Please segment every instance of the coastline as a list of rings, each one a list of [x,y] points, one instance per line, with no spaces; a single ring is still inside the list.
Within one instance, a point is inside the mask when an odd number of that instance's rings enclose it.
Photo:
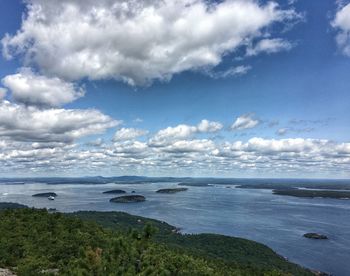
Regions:
[[[145,225],[149,223],[159,229],[154,239],[158,243],[165,244],[171,248],[181,249],[203,257],[209,256],[215,259],[220,259],[228,263],[232,262],[237,262],[242,265],[246,265],[253,263],[266,269],[273,267],[277,267],[286,271],[292,271],[298,275],[329,275],[327,274],[322,274],[296,264],[291,262],[285,257],[278,254],[266,245],[247,239],[229,236],[208,233],[196,234],[188,234],[182,233],[180,229],[163,221],[134,215],[124,212],[112,211],[108,212],[94,211],[81,211],[69,213],[54,212],[51,213],[57,213],[62,214],[68,217],[75,217],[87,221],[96,223],[104,228],[108,228],[117,231],[125,232],[131,229],[142,230]],[[6,209],[6,204],[10,209],[25,208],[29,207],[20,204],[0,202],[0,211]],[[225,255],[221,251],[222,241],[227,245],[229,253]],[[40,210],[35,208],[29,208],[35,210]]]

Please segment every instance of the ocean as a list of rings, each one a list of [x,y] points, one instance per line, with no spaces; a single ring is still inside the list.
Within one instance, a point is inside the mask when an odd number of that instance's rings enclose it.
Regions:
[[[0,202],[15,202],[38,208],[54,208],[62,212],[72,212],[80,210],[109,211],[123,211],[132,214],[161,220],[180,228],[183,233],[214,233],[245,238],[263,243],[291,261],[305,267],[330,273],[339,276],[345,276],[350,275],[350,200],[346,200],[319,198],[301,198],[286,196],[274,195],[271,190],[261,189],[243,189],[237,188],[233,185],[220,185],[214,184],[209,186],[189,187],[187,191],[173,194],[160,194],[155,192],[157,189],[179,187],[175,182],[167,182],[136,184],[56,184],[30,183],[22,183],[0,184]],[[146,197],[146,202],[126,204],[110,203],[109,199],[115,195],[101,193],[111,189],[123,189],[129,193],[133,191]],[[303,234],[309,232],[315,232],[327,235],[329,240],[313,240],[304,238]],[[53,202],[45,198],[31,197],[34,193],[54,192],[59,195]]]

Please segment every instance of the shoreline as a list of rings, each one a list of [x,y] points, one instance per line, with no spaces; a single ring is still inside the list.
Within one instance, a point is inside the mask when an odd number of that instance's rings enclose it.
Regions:
[[[119,231],[123,231],[130,228],[140,230],[147,223],[151,222],[156,227],[160,229],[160,233],[158,239],[162,243],[170,237],[174,239],[184,239],[184,241],[188,238],[192,238],[209,237],[215,240],[216,238],[225,239],[232,242],[241,242],[244,244],[251,246],[256,246],[260,248],[259,250],[265,250],[276,257],[282,260],[288,265],[298,267],[303,270],[309,271],[314,275],[329,275],[329,274],[317,271],[317,270],[305,267],[297,263],[293,263],[286,257],[279,254],[271,248],[263,243],[252,240],[251,239],[212,233],[195,233],[191,234],[182,232],[180,228],[161,220],[135,215],[126,212],[116,211],[76,211],[72,212],[50,211],[49,208],[44,208],[50,213],[59,213],[68,216],[74,216],[86,221],[93,221],[104,228],[108,228]],[[24,208],[28,208],[36,210],[40,210],[39,208],[31,207],[16,203],[12,203],[0,202],[0,211],[4,209],[4,205],[9,204],[9,209]],[[169,243],[172,247],[175,244]]]

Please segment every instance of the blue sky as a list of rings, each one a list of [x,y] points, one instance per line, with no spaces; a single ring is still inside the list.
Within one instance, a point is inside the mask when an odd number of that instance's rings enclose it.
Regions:
[[[230,1],[212,2],[211,10],[200,12],[205,3],[201,1],[182,1],[176,6],[182,13],[172,15],[191,25],[191,12],[203,17],[203,21],[188,31],[181,30],[167,36],[162,29],[173,30],[176,23],[169,20],[157,21],[167,7],[152,5],[154,13],[145,16],[142,32],[135,31],[134,27],[123,27],[126,33],[114,33],[123,22],[120,18],[121,7],[113,6],[114,13],[93,20],[105,24],[106,37],[100,38],[95,31],[100,26],[91,19],[81,31],[97,39],[87,39],[86,45],[78,45],[74,40],[75,31],[71,19],[65,21],[64,12],[77,12],[77,24],[81,23],[93,8],[104,12],[117,1],[105,0],[96,8],[91,0],[83,4],[67,0],[56,6],[54,1],[31,0],[27,2],[2,0],[0,4],[0,33],[3,55],[0,59],[0,76],[2,89],[7,91],[3,98],[4,114],[14,107],[12,121],[25,121],[10,126],[5,119],[0,120],[0,137],[3,141],[2,158],[3,168],[0,172],[3,176],[57,174],[57,170],[64,170],[67,175],[103,174],[108,175],[130,174],[253,177],[350,177],[350,81],[349,76],[350,58],[346,48],[350,41],[350,5],[345,1],[266,1]],[[48,121],[58,108],[64,112],[73,110],[78,117],[89,116],[86,120],[72,120],[77,129],[71,129]],[[124,1],[135,15],[128,20],[137,27],[140,10],[135,9],[131,1]],[[146,47],[169,56],[167,60],[142,52]],[[120,129],[132,134],[122,138],[114,138]],[[211,127],[198,127],[202,119],[213,123]],[[247,12],[251,19],[243,20],[236,14]],[[44,111],[48,116],[44,123],[37,119]],[[37,115],[27,122],[22,117],[30,117],[34,109]],[[197,43],[202,52],[197,52],[192,44]],[[34,124],[30,132],[23,124]],[[207,35],[207,28],[214,28],[213,34]],[[182,43],[182,50],[170,51]],[[115,57],[116,53],[124,58],[124,63]],[[38,79],[47,86],[38,88]],[[232,12],[224,21],[224,11]],[[41,22],[39,16],[46,16],[53,14]],[[149,39],[153,30],[159,35]],[[107,19],[116,20],[110,27]],[[27,85],[26,90],[21,86],[23,79]],[[145,4],[140,11],[146,11],[149,7]],[[93,109],[99,114],[86,114]],[[34,13],[27,15],[31,5]],[[59,122],[61,114],[52,119]],[[74,36],[66,41],[65,34]],[[274,12],[267,12],[269,4]],[[232,25],[224,25],[233,18]],[[76,8],[68,11],[69,4]],[[5,55],[9,48],[10,57]],[[174,1],[167,1],[170,7]]]

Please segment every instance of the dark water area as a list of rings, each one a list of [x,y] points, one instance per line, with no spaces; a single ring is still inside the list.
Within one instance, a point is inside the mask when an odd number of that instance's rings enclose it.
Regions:
[[[246,238],[260,242],[269,246],[279,254],[294,262],[311,269],[319,270],[341,276],[350,275],[350,200],[346,200],[323,198],[300,198],[287,196],[275,195],[269,189],[239,189],[232,185],[221,185],[215,184],[208,186],[188,187],[187,191],[171,194],[165,194],[155,193],[158,189],[179,187],[175,182],[164,182],[137,184],[67,184],[51,185],[31,181],[31,183],[16,183],[0,184],[0,202],[15,202],[39,208],[55,208],[59,211],[70,212],[81,210],[110,211],[123,211],[133,214],[165,221],[181,229],[186,233],[215,233]],[[144,202],[131,204],[122,204],[112,203],[108,200],[115,195],[103,194],[103,192],[112,189],[121,189],[129,192],[133,191],[144,196],[148,199]],[[303,234],[309,232],[317,232],[328,236],[329,240],[315,240],[303,238]],[[50,201],[46,198],[31,197],[33,193],[54,192],[59,195],[54,201]],[[250,184],[253,180],[247,180]]]

